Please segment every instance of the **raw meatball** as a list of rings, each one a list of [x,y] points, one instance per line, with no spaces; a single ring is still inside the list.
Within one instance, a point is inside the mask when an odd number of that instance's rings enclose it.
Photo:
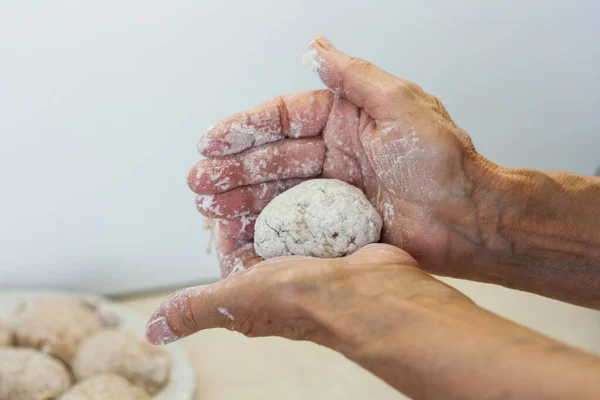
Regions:
[[[317,179],[304,182],[281,194],[272,200],[259,215],[255,225],[255,247],[256,253],[266,259],[279,256],[298,255],[331,258],[349,255],[364,246],[379,240],[383,220],[361,190],[339,180],[327,179]]]
[[[69,365],[71,364],[78,347],[82,340],[101,329],[101,323],[93,308],[81,301],[69,298],[69,299],[46,299],[37,301],[27,306],[17,320],[15,335],[17,345],[36,348],[59,359]]]
[[[91,377],[84,380],[77,384],[59,398],[59,400],[151,400],[151,399],[142,389],[134,385],[125,379],[115,374],[103,374]]]
[[[99,332],[82,343],[73,364],[73,371],[77,380],[101,373],[114,373],[126,378],[134,384],[144,389],[148,394],[153,395],[163,388],[167,383],[170,377],[171,363],[169,354],[162,348],[155,347],[132,333],[113,329],[108,329]]]
[[[13,342],[13,335],[12,331],[0,323],[0,347],[11,346],[12,346]]]
[[[59,361],[36,350],[23,348],[9,348],[0,348],[0,400],[44,400],[53,399],[68,389],[71,385],[71,377],[65,366]]]

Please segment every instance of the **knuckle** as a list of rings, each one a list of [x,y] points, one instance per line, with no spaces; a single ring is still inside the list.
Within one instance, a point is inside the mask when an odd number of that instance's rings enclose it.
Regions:
[[[196,319],[194,313],[194,309],[191,297],[186,297],[181,300],[183,304],[182,303],[180,307],[181,311],[178,315],[178,319],[177,323],[186,331],[195,331],[198,327]]]
[[[459,128],[457,135],[462,146],[469,154],[475,154],[476,152],[474,144],[471,137],[464,131],[460,129]]]
[[[421,94],[425,93],[422,87],[419,85],[413,82],[409,81],[403,81],[404,85],[410,90],[416,94]]]
[[[381,95],[385,100],[390,101],[405,101],[412,100],[416,99],[416,95],[414,91],[402,80],[398,79],[382,87],[381,91]]]
[[[281,95],[277,95],[271,99],[271,102],[276,105],[275,110],[280,122],[287,121],[288,117],[288,111],[287,104],[284,98],[285,97]]]
[[[448,113],[445,107],[441,101],[435,96],[430,96],[433,101],[436,111],[437,111],[445,115],[448,115]]]

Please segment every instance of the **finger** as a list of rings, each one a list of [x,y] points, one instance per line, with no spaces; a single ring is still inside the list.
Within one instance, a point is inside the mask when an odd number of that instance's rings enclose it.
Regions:
[[[253,266],[262,260],[256,253],[254,249],[254,245],[251,239],[246,239],[243,234],[244,228],[236,234],[230,232],[230,229],[224,228],[223,221],[218,221],[214,228],[216,252],[220,267],[222,277],[226,277],[231,274],[243,271]],[[253,233],[253,227],[251,227]]]
[[[303,269],[303,263],[312,263],[311,259],[287,258],[250,271],[245,271],[214,284],[184,289],[170,296],[161,303],[151,316],[147,325],[146,335],[149,341],[155,344],[164,345],[205,329],[224,328],[240,332],[250,337],[278,335],[292,339],[315,340],[319,338],[319,326],[309,320],[310,315],[304,312],[305,308],[298,306],[294,296],[281,294],[294,292],[295,274],[291,273]],[[285,280],[274,278],[275,274],[283,270],[287,273]],[[303,282],[304,287],[310,283]]]
[[[322,36],[318,36],[309,44],[309,52],[313,60],[313,64],[322,81],[329,89],[367,111],[371,115],[377,119],[385,119],[393,117],[394,107],[389,107],[389,100],[396,100],[406,92],[410,92],[411,87],[417,88],[417,86],[394,76],[367,61],[346,55],[336,48],[326,39]]]
[[[257,185],[245,186],[220,194],[216,194],[198,195],[196,201],[198,210],[204,215],[211,218],[223,218],[230,219],[249,214],[258,214],[272,199],[286,190],[304,181],[303,179],[289,179],[262,183]]]
[[[255,214],[250,214],[235,218],[218,220],[217,223],[223,234],[229,237],[249,241],[253,239],[254,233],[255,222],[258,216]]]
[[[253,242],[249,242],[230,253],[219,258],[220,262],[221,277],[225,278],[229,276],[246,270],[252,267],[262,261],[262,258],[255,253]]]
[[[232,155],[253,147],[280,140],[287,137],[291,138],[312,137],[320,134],[327,120],[332,101],[331,92],[322,90],[292,95],[280,96],[266,102],[251,110],[231,116],[211,127],[204,133],[199,142],[198,147],[201,154],[208,157]]]
[[[176,341],[189,335],[204,329],[215,328],[228,328],[235,318],[229,310],[234,308],[233,304],[237,305],[236,298],[228,294],[226,289],[219,283],[209,285],[193,287],[181,290],[167,297],[151,315],[146,326],[146,338],[153,344],[162,346]],[[201,320],[196,320],[197,316]]]
[[[242,186],[293,178],[307,178],[319,176],[322,172],[325,156],[325,146],[323,140],[319,138],[306,138],[294,140],[288,139],[271,145],[251,149],[243,153],[221,158],[211,158],[200,161],[193,167],[188,176],[188,185],[195,192],[199,194],[213,194],[222,193]]]

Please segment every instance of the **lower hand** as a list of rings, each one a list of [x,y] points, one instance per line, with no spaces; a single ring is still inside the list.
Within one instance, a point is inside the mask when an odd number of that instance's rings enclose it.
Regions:
[[[230,276],[218,283],[183,290],[168,297],[151,317],[146,336],[155,344],[166,344],[205,329],[226,328],[252,337],[279,336],[295,340],[308,340],[340,352],[411,398],[422,399],[540,398],[548,399],[581,398],[597,399],[600,392],[600,361],[596,357],[571,348],[505,320],[478,307],[464,295],[422,271],[415,260],[403,251],[388,245],[377,244],[368,246],[345,258],[324,260],[306,257],[286,257],[267,260],[246,271]]]

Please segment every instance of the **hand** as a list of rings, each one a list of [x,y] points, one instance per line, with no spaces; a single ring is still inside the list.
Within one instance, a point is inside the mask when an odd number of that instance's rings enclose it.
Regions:
[[[310,44],[318,74],[330,90],[278,97],[252,110],[234,115],[209,128],[200,140],[199,149],[208,158],[199,162],[189,173],[189,187],[198,194],[197,208],[206,216],[219,219],[216,225],[216,240],[223,276],[261,261],[252,248],[253,221],[264,206],[276,195],[307,178],[323,177],[340,179],[361,188],[383,216],[384,222],[382,241],[405,249],[416,258],[426,270],[443,275],[457,275],[447,267],[460,264],[459,258],[472,252],[479,240],[475,226],[474,185],[475,177],[481,175],[486,163],[475,151],[468,135],[455,125],[441,102],[414,84],[395,77],[365,61],[347,56],[336,49],[325,38],[319,37]]]
[[[402,250],[383,244],[371,244],[347,257],[335,259],[321,259],[297,256],[279,257],[263,261],[252,269],[232,275],[217,283],[185,289],[168,297],[150,318],[148,337],[154,344],[167,344],[201,330],[216,327],[225,327],[252,337],[263,336],[280,336],[296,340],[308,340],[337,349],[336,334],[351,340],[350,346],[358,345],[357,341],[367,340],[368,336],[362,337],[361,327],[371,326],[383,331],[396,317],[387,314],[386,307],[403,299],[412,301],[434,303],[443,308],[443,304],[454,301],[473,303],[457,291],[420,270],[415,260]],[[340,316],[344,318],[343,331],[336,331]]]
[[[154,344],[166,344],[205,329],[226,328],[252,337],[279,336],[295,340],[309,340],[340,352],[411,398],[420,399],[542,398],[598,398],[600,365],[598,358],[560,344],[481,309],[460,293],[422,271],[414,259],[399,249],[383,244],[368,245],[349,257],[337,259],[318,259],[306,257],[284,257],[267,260],[246,271],[231,276],[215,284],[185,289],[168,297],[153,314],[148,325],[147,336]]]

